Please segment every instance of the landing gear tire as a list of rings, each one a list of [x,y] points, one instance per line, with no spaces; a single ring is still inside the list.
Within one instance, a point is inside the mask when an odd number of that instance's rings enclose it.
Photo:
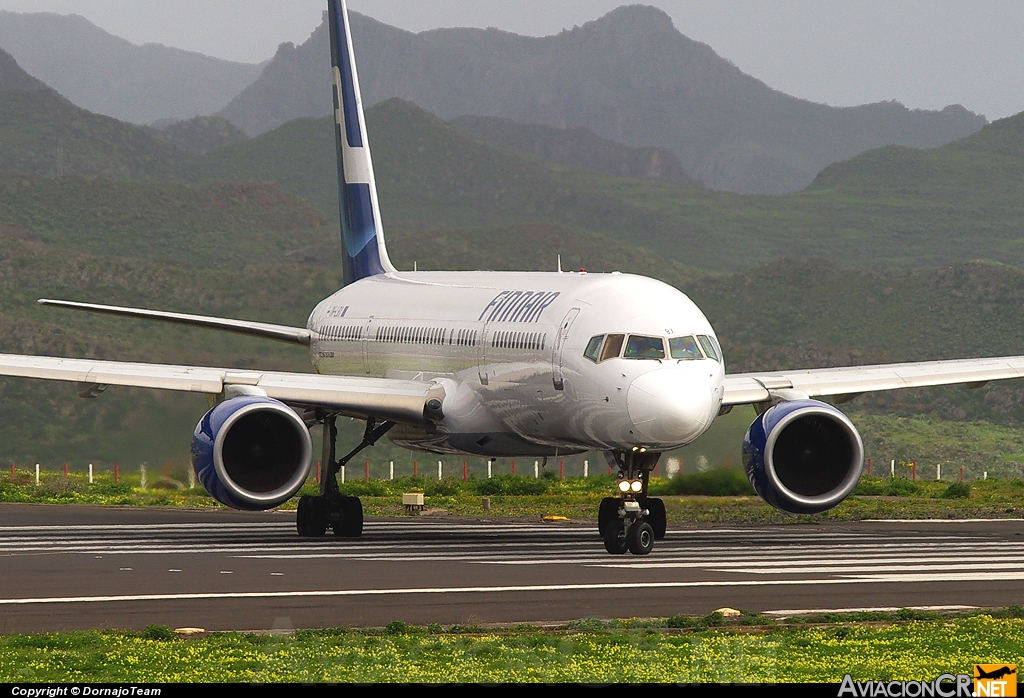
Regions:
[[[625,524],[621,519],[617,519],[608,523],[603,537],[606,551],[614,555],[623,555],[628,549],[627,532]]]
[[[323,497],[316,497],[305,495],[299,499],[296,517],[296,527],[300,536],[309,537],[320,537],[324,536],[328,527],[329,511],[327,503]]]
[[[299,498],[296,514],[296,527],[298,534],[302,537],[311,537],[310,516],[311,518],[310,503],[312,496],[304,495]]]
[[[663,500],[656,498],[647,498],[645,502],[645,507],[648,511],[647,520],[653,531],[655,540],[661,540],[665,537],[667,525],[667,519],[665,507]]]
[[[363,526],[363,511],[360,498],[356,497],[347,496],[342,499],[340,508],[341,518],[333,524],[334,535],[340,537],[358,537],[361,535]]]
[[[628,549],[633,555],[646,555],[650,553],[653,548],[655,538],[653,529],[651,525],[645,521],[639,521],[630,526],[625,537]]]
[[[606,497],[601,500],[598,515],[598,526],[599,534],[604,538],[606,528],[611,522],[618,519],[618,510],[620,503],[619,498]]]

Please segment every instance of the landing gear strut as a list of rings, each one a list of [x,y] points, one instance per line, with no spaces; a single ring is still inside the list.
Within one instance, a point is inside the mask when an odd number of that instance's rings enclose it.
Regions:
[[[666,512],[662,499],[647,497],[647,490],[650,474],[659,460],[660,454],[638,449],[630,451],[605,452],[609,463],[616,466],[619,472],[617,486],[619,497],[607,497],[601,501],[598,516],[598,527],[607,551],[612,554],[624,554],[627,550],[635,555],[646,555],[652,551],[655,539],[663,539],[666,529]]]
[[[321,481],[321,492],[319,496],[303,495],[299,500],[296,519],[298,535],[306,537],[323,537],[329,527],[340,537],[357,537],[361,535],[363,524],[363,513],[361,501],[356,497],[343,495],[339,492],[337,474],[355,455],[374,444],[394,426],[394,422],[386,421],[379,424],[373,419],[368,419],[361,443],[338,462],[336,458],[337,426],[335,413],[323,418],[323,461],[327,465]]]

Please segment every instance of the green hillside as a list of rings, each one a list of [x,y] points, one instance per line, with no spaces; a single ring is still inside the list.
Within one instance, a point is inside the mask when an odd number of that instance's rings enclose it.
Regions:
[[[576,249],[563,255],[566,266],[580,264],[597,271],[613,260],[621,270],[646,272],[681,287],[705,310],[723,341],[731,371],[1021,353],[1024,342],[1024,271],[992,263],[965,263],[937,269],[873,271],[842,267],[824,261],[784,260],[736,274],[700,279],[682,265],[624,247],[595,235],[569,229],[527,226],[456,231],[396,230],[389,239],[399,265],[408,268],[415,259],[420,268],[516,268],[508,259],[520,259],[532,268],[551,268],[554,257],[506,255],[520,240],[525,248],[554,240]],[[40,296],[64,297],[303,325],[310,308],[338,286],[338,268],[308,262],[269,262],[244,268],[189,269],[158,262],[70,251],[13,235],[24,233],[8,226],[0,235],[0,351],[308,371],[308,356],[299,348],[210,332],[43,308],[33,302]],[[4,424],[0,457],[16,461],[185,462],[189,432],[207,405],[202,397],[112,388],[95,400],[78,399],[72,385],[9,379],[0,381],[0,423]],[[847,406],[877,453],[924,451],[934,442],[988,468],[1005,455],[1000,450],[989,457],[954,449],[958,422],[978,420],[1018,427],[1024,423],[1024,389],[1014,383],[998,383],[979,390],[954,387],[865,396]],[[711,463],[735,462],[739,439],[751,415],[740,412],[689,453],[705,455]],[[906,445],[893,414],[941,420],[923,431],[921,446]],[[374,458],[417,458],[386,445],[374,451]],[[357,425],[345,425],[353,439]]]
[[[224,183],[198,187],[148,180],[125,181],[88,177],[43,177],[15,174],[0,174],[0,223],[24,235],[68,249],[162,261],[188,266],[243,268],[247,265],[290,257],[303,258],[310,249],[331,236],[326,220],[304,201],[297,200],[270,183]]]
[[[586,127],[557,128],[540,124],[524,124],[501,118],[463,115],[449,120],[450,124],[475,135],[485,141],[549,161],[596,171],[611,175],[653,180],[691,186],[701,186],[698,182],[685,172],[676,155],[666,148],[634,148],[600,137]]]
[[[929,151],[887,147],[828,168],[807,191],[783,196],[744,196],[606,175],[551,163],[485,143],[406,102],[391,100],[368,110],[367,119],[386,226],[470,227],[526,223],[550,223],[594,231],[697,268],[737,271],[781,256],[822,257],[849,264],[877,267],[909,267],[983,258],[1024,265],[1024,168],[1024,114],[995,122],[969,138]],[[306,197],[329,218],[336,209],[336,181],[331,120],[296,120],[251,141],[204,156],[195,177],[209,180],[251,177],[274,180],[291,193]]]

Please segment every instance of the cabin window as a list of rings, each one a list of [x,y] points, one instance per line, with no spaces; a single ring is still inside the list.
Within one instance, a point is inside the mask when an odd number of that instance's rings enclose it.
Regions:
[[[592,361],[597,362],[599,358],[600,347],[604,337],[602,334],[591,338],[584,352],[584,356]]]
[[[699,347],[693,336],[669,338],[670,358],[684,360],[700,359],[704,358]]]
[[[720,361],[720,357],[710,337],[703,335],[698,335],[698,340],[707,356],[717,361]]]
[[[631,359],[661,359],[665,358],[664,340],[660,337],[655,337],[636,335],[630,335],[622,358]]]
[[[618,357],[620,353],[625,339],[625,335],[619,334],[613,334],[607,336],[601,352],[600,361]]]

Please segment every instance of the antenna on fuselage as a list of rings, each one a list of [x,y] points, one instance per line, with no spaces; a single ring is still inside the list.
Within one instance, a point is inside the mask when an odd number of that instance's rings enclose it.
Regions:
[[[562,273],[560,254],[558,254],[557,257],[557,273],[562,274],[563,272]]]

